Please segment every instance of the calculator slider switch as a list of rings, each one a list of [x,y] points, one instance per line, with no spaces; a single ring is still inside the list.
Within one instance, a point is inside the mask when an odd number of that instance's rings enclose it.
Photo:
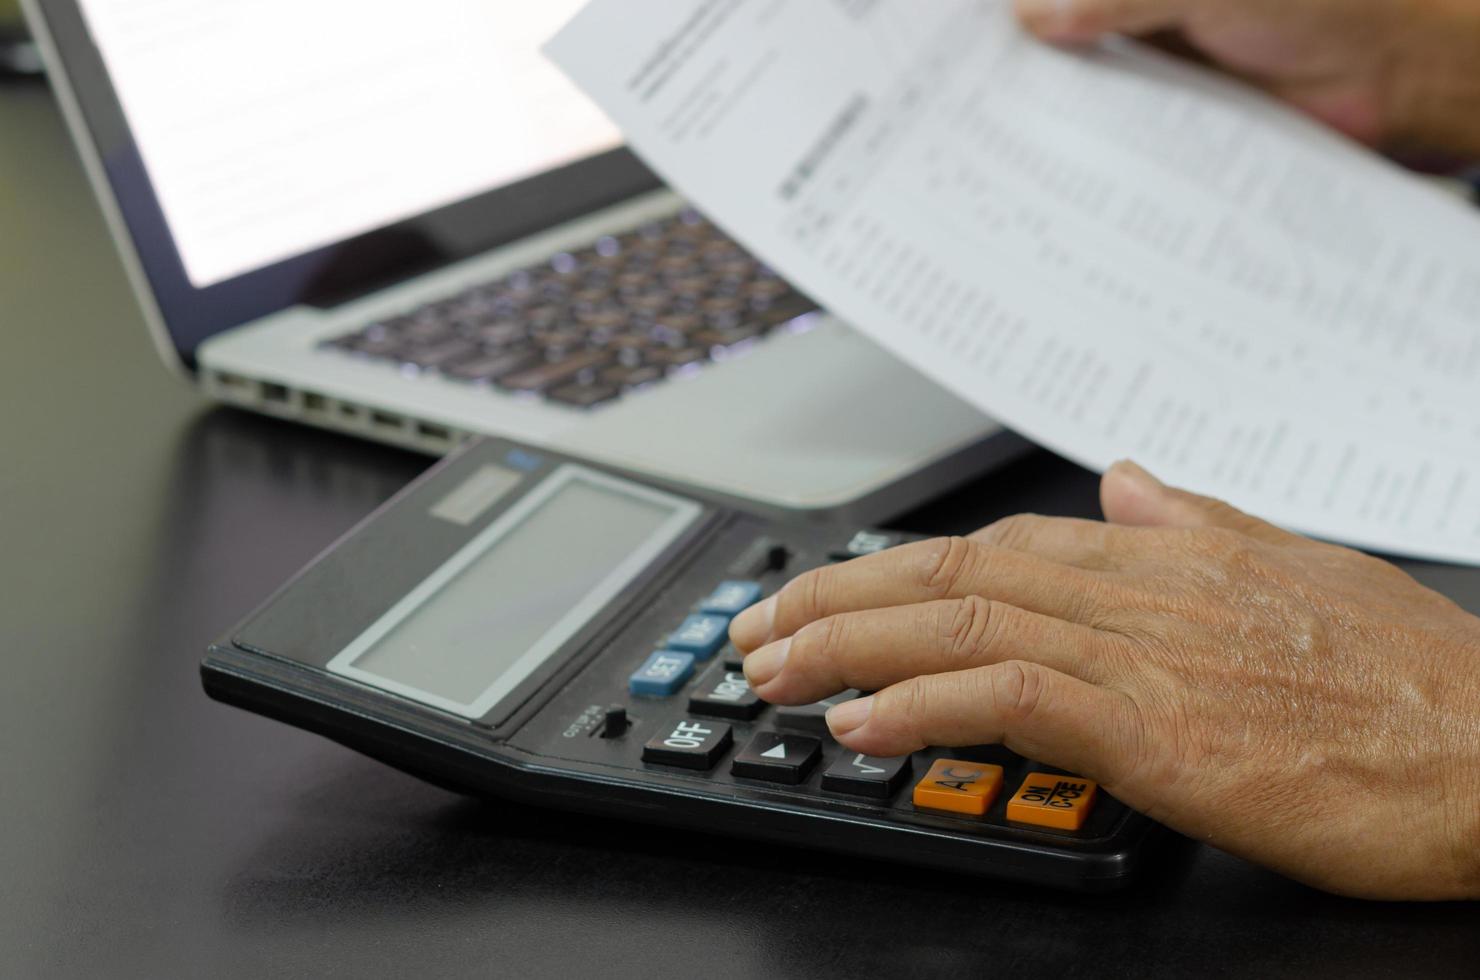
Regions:
[[[630,721],[625,707],[615,705],[606,709],[603,719],[601,734],[601,738],[617,738],[626,733],[630,726]]]
[[[917,808],[942,811],[973,816],[984,816],[1001,791],[1004,775],[1002,766],[947,759],[936,760],[928,773],[913,789],[913,803]]]
[[[642,757],[643,762],[662,764],[703,771],[713,768],[734,741],[730,725],[707,720],[683,719],[664,727],[644,746]]]
[[[1095,803],[1098,786],[1095,781],[1072,776],[1053,775],[1035,772],[1029,775],[1007,805],[1006,816],[1009,821],[1074,832],[1082,829]]]

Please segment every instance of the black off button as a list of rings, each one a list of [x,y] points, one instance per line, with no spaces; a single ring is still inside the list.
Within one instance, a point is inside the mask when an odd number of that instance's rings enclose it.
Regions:
[[[697,770],[710,770],[734,742],[730,725],[706,720],[683,719],[670,726],[666,726],[645,745],[642,756],[643,761]]]

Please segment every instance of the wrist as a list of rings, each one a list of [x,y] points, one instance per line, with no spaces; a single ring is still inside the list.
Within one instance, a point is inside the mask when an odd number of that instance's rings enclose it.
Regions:
[[[1480,5],[1472,0],[1411,0],[1392,43],[1386,106],[1388,144],[1397,149],[1450,154],[1480,162]]]
[[[1461,655],[1471,667],[1455,676],[1451,691],[1459,696],[1443,699],[1441,710],[1449,717],[1441,730],[1447,732],[1446,773],[1444,797],[1445,833],[1449,859],[1455,872],[1456,898],[1480,899],[1480,642],[1471,642],[1462,649]]]

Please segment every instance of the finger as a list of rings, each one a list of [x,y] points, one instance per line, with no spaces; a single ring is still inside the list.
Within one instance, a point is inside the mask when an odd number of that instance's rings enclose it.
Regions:
[[[752,689],[769,703],[809,704],[848,689],[878,690],[918,675],[947,673],[1014,660],[1032,662],[1091,682],[1105,674],[1105,661],[1115,642],[1112,635],[975,596],[831,616],[803,627],[796,634],[765,646],[745,657],[744,671]]]
[[[1256,539],[1282,545],[1304,543],[1308,540],[1245,513],[1222,501],[1166,486],[1139,466],[1129,461],[1115,463],[1105,475],[1101,484],[1101,502],[1108,521],[1133,526],[1194,527],[1219,527],[1238,531]]]
[[[900,756],[930,746],[953,747],[999,743],[1023,756],[1105,782],[1114,782],[1131,770],[1140,750],[1138,715],[1125,695],[1031,663],[1013,661],[955,673],[920,676],[897,684],[866,697],[830,708],[826,719],[834,738],[851,751],[882,757]]]
[[[1081,43],[1091,41],[1110,33],[1141,34],[1170,29],[1180,25],[1190,0],[1016,0],[1016,13],[1027,28],[1046,40],[1062,43]]]
[[[1079,622],[1103,602],[1105,582],[1093,572],[1056,563],[1031,554],[988,545],[958,537],[912,543],[844,563],[817,568],[795,578],[769,599],[745,611],[731,623],[730,637],[740,651],[750,651],[765,643],[790,635],[808,623],[831,615],[976,594],[1056,618]]]
[[[969,535],[970,540],[1019,551],[1026,551],[1055,562],[1093,570],[1109,570],[1123,567],[1128,545],[1126,529],[1098,521],[1020,514],[1001,519]]]

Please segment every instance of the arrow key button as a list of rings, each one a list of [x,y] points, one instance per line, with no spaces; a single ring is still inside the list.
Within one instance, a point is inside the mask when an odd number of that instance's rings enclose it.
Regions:
[[[735,757],[731,771],[734,776],[792,785],[801,784],[821,756],[821,743],[819,739],[786,733],[762,731],[756,734],[746,746]]]

